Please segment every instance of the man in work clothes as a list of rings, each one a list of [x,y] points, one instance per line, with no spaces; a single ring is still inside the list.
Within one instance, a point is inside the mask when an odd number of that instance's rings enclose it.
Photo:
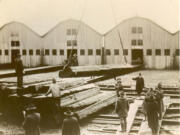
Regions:
[[[22,88],[23,86],[23,73],[24,69],[23,64],[21,59],[21,55],[19,54],[18,54],[16,59],[15,60],[15,69],[17,77],[17,86],[18,88]]]
[[[117,97],[121,96],[119,94],[122,90],[123,92],[123,87],[121,82],[121,78],[118,78],[116,83],[115,86]]]
[[[118,97],[115,108],[115,110],[118,115],[120,119],[121,128],[122,132],[125,132],[127,127],[127,123],[126,119],[128,114],[129,109],[129,105],[128,101],[124,96],[124,92],[120,92],[120,97]]]
[[[143,88],[144,88],[144,79],[141,75],[141,73],[139,73],[139,76],[135,78],[132,79],[136,81],[136,90],[139,97],[141,93]]]
[[[158,105],[156,101],[157,100],[155,100],[153,95],[152,95],[148,98],[146,98],[145,102],[146,108],[146,112],[147,116],[148,124],[152,131],[152,135],[158,135],[158,127],[159,129],[158,116],[159,111],[158,109]]]
[[[78,121],[78,120],[75,116],[73,112],[70,112],[72,111],[68,109],[65,113],[64,113],[66,117],[63,121],[62,130],[62,135],[80,135],[80,127]]]
[[[34,111],[37,109],[34,105],[29,105],[26,109],[25,118],[23,123],[23,127],[25,130],[25,135],[40,135],[40,130],[39,126],[40,120],[40,114]]]
[[[57,83],[55,78],[52,79],[52,84],[51,84],[47,93],[46,92],[46,96],[51,93],[52,95],[53,102],[55,106],[55,109],[53,110],[54,116],[54,118],[57,124],[59,125],[60,122],[59,119],[60,121],[59,117],[59,113],[61,102],[61,91],[59,90],[61,90],[58,84]]]

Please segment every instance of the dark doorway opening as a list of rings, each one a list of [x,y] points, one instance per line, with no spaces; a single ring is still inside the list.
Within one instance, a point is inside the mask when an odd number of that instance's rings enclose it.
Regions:
[[[132,65],[143,64],[143,49],[132,49]]]
[[[71,55],[71,58],[75,53],[77,56],[77,49],[68,49],[67,52],[67,60],[70,56]],[[71,53],[72,53],[73,54],[71,54]]]
[[[67,58],[69,62],[70,66],[78,66],[78,60],[77,53],[77,49],[68,49],[67,52]]]
[[[12,50],[11,51],[11,61],[12,67],[14,65],[15,61],[15,60],[17,56],[20,52],[20,50],[18,49],[14,49]]]

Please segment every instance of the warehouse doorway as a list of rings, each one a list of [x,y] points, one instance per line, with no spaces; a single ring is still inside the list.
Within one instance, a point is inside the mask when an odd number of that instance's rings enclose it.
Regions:
[[[132,65],[143,64],[143,49],[132,49]]]
[[[67,52],[67,58],[69,61],[71,66],[78,66],[78,60],[77,53],[77,49],[68,49]],[[71,59],[70,57],[71,55]]]
[[[15,60],[17,56],[20,52],[20,50],[18,49],[14,49],[12,50],[11,51],[11,61],[12,67],[14,65],[15,61]]]

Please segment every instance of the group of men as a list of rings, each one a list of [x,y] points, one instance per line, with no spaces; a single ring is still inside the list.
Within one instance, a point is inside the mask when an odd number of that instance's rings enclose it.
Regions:
[[[164,112],[163,95],[163,91],[161,90],[162,86],[162,85],[160,82],[157,87],[155,89],[151,88],[149,89],[145,95],[145,100],[142,106],[143,110],[142,112],[145,116],[145,121],[147,117],[148,124],[151,129],[153,135],[157,135],[158,134],[159,124],[159,120],[163,119],[162,118],[162,113]],[[129,104],[127,99],[125,96],[125,92],[124,92],[122,83],[120,77],[119,79],[118,77],[117,82],[115,85],[116,90],[117,98],[115,106],[115,111],[118,115],[120,119],[121,131],[124,132],[127,130],[127,123],[126,119],[128,115],[129,108]],[[139,72],[139,76],[135,78],[132,79],[135,80],[136,80],[136,88],[137,94],[139,97],[144,87],[144,80],[140,73]]]

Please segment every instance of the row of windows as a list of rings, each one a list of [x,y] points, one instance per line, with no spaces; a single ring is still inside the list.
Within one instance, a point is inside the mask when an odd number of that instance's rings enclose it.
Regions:
[[[166,56],[170,56],[170,49],[164,49],[164,55]],[[155,51],[155,55],[158,56],[162,55],[161,54],[161,49],[156,49]],[[152,49],[147,49],[146,54],[147,55],[149,56],[152,55]],[[180,49],[176,49],[175,54],[176,56],[180,56]]]
[[[132,39],[134,40],[131,40],[131,45],[143,45],[143,40],[139,39],[139,40]]]
[[[166,56],[170,56],[170,49],[164,49],[164,55]],[[155,54],[156,56],[160,56],[161,54],[161,49],[155,49]],[[153,55],[152,54],[152,49],[147,49],[146,51],[146,55],[149,56]],[[40,51],[40,49],[37,49],[35,53],[37,54],[35,55],[40,55],[44,52]],[[175,54],[176,56],[180,56],[180,49],[176,49]],[[49,49],[45,49],[45,53],[43,54],[47,55],[50,55],[50,51]],[[85,49],[80,49],[80,55],[85,55]],[[93,55],[93,49],[88,49],[88,55]],[[101,55],[101,49],[96,49],[96,55]],[[114,55],[119,55],[119,49],[114,49]],[[106,55],[111,55],[111,50],[109,49],[104,50],[106,51]],[[57,55],[57,51],[56,49],[52,49],[52,55]],[[123,55],[128,55],[128,49],[124,49],[123,51]],[[62,49],[59,50],[59,55],[64,55],[64,50]],[[27,50],[23,49],[22,51],[22,55],[27,55]],[[4,54],[7,55],[9,55],[9,50],[4,50]],[[34,54],[32,49],[29,50],[29,55],[33,55]],[[0,50],[0,55],[2,55],[2,50]]]
[[[132,27],[132,33],[143,33],[143,31],[142,27]]]

